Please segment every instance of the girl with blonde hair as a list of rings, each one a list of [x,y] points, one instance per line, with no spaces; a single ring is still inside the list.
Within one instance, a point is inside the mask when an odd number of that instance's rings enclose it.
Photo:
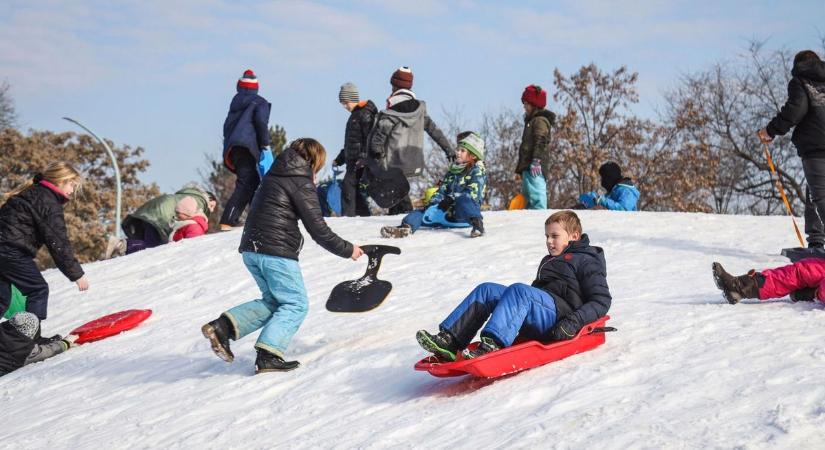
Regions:
[[[27,298],[26,311],[33,313],[41,320],[46,320],[49,288],[34,261],[37,252],[45,244],[59,270],[71,281],[76,283],[80,291],[88,290],[89,283],[75,255],[67,234],[63,207],[82,184],[83,178],[77,170],[66,162],[53,162],[25,183],[5,195],[6,201],[0,208],[0,316],[8,309],[11,296],[11,284],[15,285]]]

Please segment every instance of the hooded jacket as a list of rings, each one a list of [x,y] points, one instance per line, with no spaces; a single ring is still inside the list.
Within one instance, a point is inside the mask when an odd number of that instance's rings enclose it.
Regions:
[[[368,148],[368,156],[378,161],[385,168],[400,168],[406,176],[417,176],[422,174],[424,167],[424,131],[433,139],[449,158],[454,156],[454,150],[448,140],[427,113],[425,102],[416,99],[414,94],[407,90],[399,90],[394,93],[393,97],[407,96],[408,99],[398,103],[379,113],[374,126],[370,134]]]
[[[258,90],[238,87],[237,93],[232,99],[223,129],[223,157],[225,166],[234,173],[234,168],[231,162],[230,151],[233,147],[242,147],[247,149],[256,161],[260,158],[260,148],[270,146],[270,140],[268,127],[271,105],[265,98],[257,94]]]
[[[45,245],[59,270],[72,282],[81,278],[84,272],[75,256],[73,248],[69,240],[64,217],[64,205],[69,199],[54,186],[46,181],[41,181],[9,199],[0,207],[0,253],[14,249],[34,258],[41,246]]]
[[[554,300],[559,320],[573,314],[580,324],[587,324],[607,314],[612,300],[606,279],[606,263],[603,251],[600,247],[590,246],[588,236],[584,233],[578,241],[571,241],[566,249],[558,256],[549,255],[542,259],[538,269],[536,279],[532,282],[532,286],[548,292]]]
[[[533,159],[540,159],[543,173],[546,179],[548,173],[549,157],[548,148],[550,140],[550,130],[555,121],[555,114],[545,109],[539,109],[530,116],[525,117],[525,124],[519,149],[518,160],[515,172],[520,175],[523,172],[529,169]]]
[[[640,192],[635,186],[630,178],[625,177],[618,183],[614,185],[606,195],[598,198],[597,204],[602,206],[610,210],[619,211],[636,211],[638,200],[640,196]]]
[[[353,245],[336,235],[325,223],[314,183],[312,170],[308,162],[291,148],[284,151],[277,159],[275,164],[263,179],[252,201],[241,239],[239,252],[252,252],[297,260],[303,244],[303,237],[298,225],[300,219],[309,234],[320,246],[334,254],[346,258],[352,255]]]
[[[142,228],[134,225],[137,220],[150,225],[156,230],[159,237],[166,242],[172,233],[175,220],[175,206],[182,199],[187,196],[194,198],[198,205],[200,211],[207,212],[209,199],[206,193],[197,188],[184,188],[173,194],[162,195],[148,201],[123,219],[121,227],[128,238],[141,238],[135,235],[134,230]]]
[[[792,141],[795,146],[800,157],[825,157],[825,61],[804,61],[795,65],[792,71],[792,78],[788,85],[788,99],[777,115],[770,121],[766,128],[768,134],[772,137],[785,134],[793,127]]]

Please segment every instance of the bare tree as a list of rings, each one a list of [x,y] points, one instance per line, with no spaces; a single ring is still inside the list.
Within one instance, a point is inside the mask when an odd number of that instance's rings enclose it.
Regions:
[[[10,93],[10,85],[5,81],[0,84],[0,130],[8,128],[16,128],[17,116],[13,100]]]

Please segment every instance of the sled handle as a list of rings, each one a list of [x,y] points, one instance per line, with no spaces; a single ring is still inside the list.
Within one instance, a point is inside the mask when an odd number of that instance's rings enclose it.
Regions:
[[[613,332],[617,331],[617,328],[613,327],[599,327],[592,329],[589,334],[595,334],[602,333]]]
[[[394,254],[398,255],[401,254],[401,249],[397,247],[385,245],[364,245],[360,247],[366,256],[367,255],[369,259],[367,268],[363,278],[376,278],[381,265],[382,259],[386,254]]]

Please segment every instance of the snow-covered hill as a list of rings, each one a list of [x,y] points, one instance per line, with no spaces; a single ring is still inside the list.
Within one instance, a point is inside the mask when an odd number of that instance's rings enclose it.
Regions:
[[[785,263],[778,249],[796,244],[788,218],[658,213],[616,213],[600,211],[580,213],[591,242],[605,249],[613,301],[610,325],[618,328],[599,349],[497,381],[434,378],[411,367],[423,355],[413,336],[419,328],[436,329],[438,323],[478,282],[530,282],[544,252],[543,222],[548,212],[489,213],[486,217],[487,237],[467,239],[467,231],[422,231],[408,239],[388,241],[378,237],[379,226],[397,223],[401,218],[333,219],[328,222],[341,236],[358,243],[389,243],[402,247],[401,256],[387,255],[380,276],[395,287],[384,306],[363,315],[331,314],[323,306],[334,284],[361,276],[367,259],[356,262],[335,257],[308,240],[300,258],[312,308],[287,354],[303,363],[298,371],[253,376],[255,334],[233,345],[237,361],[228,365],[214,356],[199,328],[224,310],[259,294],[236,252],[240,231],[203,237],[84,267],[93,286],[84,294],[54,270],[45,274],[51,286],[51,303],[44,333],[63,333],[99,315],[130,308],[152,308],[155,314],[136,330],[67,353],[0,378],[0,447],[13,449],[104,448],[608,448],[822,448],[825,423],[825,349],[823,343],[825,313],[819,304],[782,302],[726,304],[709,276],[711,261],[720,260],[733,274]]]

